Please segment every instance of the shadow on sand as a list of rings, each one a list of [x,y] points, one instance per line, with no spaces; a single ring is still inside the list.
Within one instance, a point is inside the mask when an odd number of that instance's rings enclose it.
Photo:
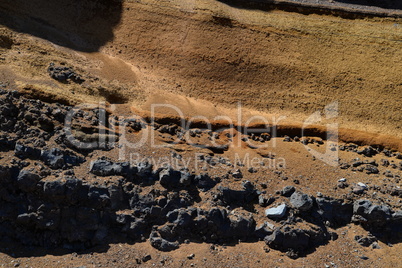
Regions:
[[[107,42],[113,39],[113,28],[120,22],[122,10],[122,2],[117,0],[54,0],[50,1],[42,0],[2,0],[0,3],[0,24],[4,25],[16,31],[24,33],[28,33],[41,38],[46,39],[56,44],[74,49],[79,51],[92,52],[96,51]]]

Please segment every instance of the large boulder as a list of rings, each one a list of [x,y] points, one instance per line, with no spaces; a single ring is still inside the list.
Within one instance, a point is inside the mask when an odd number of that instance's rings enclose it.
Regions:
[[[39,159],[41,155],[41,150],[39,149],[27,146],[17,143],[16,143],[14,151],[16,156],[22,159],[28,158],[33,159]]]
[[[310,237],[307,232],[301,229],[295,229],[287,226],[282,229],[279,228],[275,229],[273,233],[265,238],[264,240],[266,244],[273,248],[285,250],[289,250],[302,251],[307,248],[308,248]]]
[[[300,253],[307,252],[325,243],[330,239],[330,235],[323,229],[316,226],[307,225],[303,224],[303,227],[299,227],[291,225],[287,225],[276,228],[272,233],[264,238],[264,240],[269,247],[283,251],[286,251],[290,253],[289,257],[296,258],[298,257]]]
[[[62,169],[73,166],[76,166],[84,162],[83,158],[76,155],[72,152],[68,151],[64,151],[57,148],[53,148],[49,150],[42,150],[41,153],[40,157],[44,163],[52,169]]]
[[[350,223],[353,213],[353,204],[345,201],[341,199],[335,199],[324,197],[316,198],[317,210],[318,215],[321,217],[322,221],[329,222],[331,226],[336,227],[344,226]]]
[[[219,186],[218,189],[219,192],[218,197],[225,205],[237,205],[242,206],[244,205],[258,200],[259,192],[257,191],[252,188],[246,188],[243,190],[234,190],[227,187]]]
[[[367,200],[358,200],[354,202],[353,210],[353,214],[354,212],[353,218],[355,222],[359,222],[363,224],[368,227],[375,228],[379,228],[387,224],[390,220],[392,216],[391,211],[389,207],[385,205],[376,205]]]

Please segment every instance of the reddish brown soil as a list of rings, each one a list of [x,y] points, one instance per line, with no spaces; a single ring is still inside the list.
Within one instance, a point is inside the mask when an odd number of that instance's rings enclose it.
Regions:
[[[118,20],[111,20],[110,25],[96,24],[84,29],[82,36],[93,35],[89,43],[91,53],[73,43],[63,47],[42,38],[47,36],[14,31],[11,23],[0,27],[0,81],[34,98],[71,104],[102,101],[117,103],[115,114],[135,113],[147,116],[153,103],[167,103],[177,105],[187,117],[202,115],[212,119],[218,115],[227,115],[236,121],[236,107],[239,101],[244,105],[244,119],[259,114],[271,119],[286,116],[279,128],[284,134],[298,130],[308,116],[334,101],[339,101],[339,115],[336,120],[340,127],[339,137],[342,141],[387,147],[402,151],[401,138],[402,110],[402,20],[393,18],[370,18],[350,20],[331,16],[239,9],[212,0],[198,1],[128,1],[123,1]],[[250,244],[242,243],[212,250],[209,244],[194,244],[182,245],[179,250],[168,253],[158,252],[146,242],[133,245],[111,244],[105,248],[96,248],[91,252],[79,254],[41,249],[20,249],[13,245],[1,246],[0,262],[8,267],[15,267],[17,262],[21,267],[115,267],[137,267],[136,260],[150,254],[153,259],[140,265],[177,267],[181,266],[226,267],[324,267],[332,262],[339,267],[400,267],[401,243],[390,247],[380,242],[381,249],[362,248],[354,240],[354,235],[367,233],[358,226],[350,225],[335,231],[341,236],[302,259],[292,260],[278,251],[264,252],[263,242]],[[370,175],[332,168],[312,159],[300,143],[285,143],[278,141],[280,145],[272,150],[287,160],[286,172],[290,178],[286,182],[275,177],[272,170],[266,173],[248,174],[246,178],[254,182],[269,181],[272,193],[302,176],[297,187],[314,196],[317,191],[333,196],[343,197],[351,189],[335,190],[337,179],[347,177],[350,183],[362,182],[387,186],[395,182],[384,181],[383,175]],[[14,5],[10,10],[21,13],[17,20],[25,21],[33,7],[37,17],[43,17],[48,24],[38,32],[50,34],[54,29],[68,32],[67,21],[59,20],[60,12],[46,18],[49,10],[34,7],[34,3],[19,8]],[[46,71],[51,61],[74,67],[86,80],[82,85],[71,83],[63,84],[51,79]],[[224,156],[231,157],[236,153],[251,153],[258,157],[257,151],[243,147],[232,147]],[[169,111],[160,111],[159,120],[178,120]],[[360,156],[353,153],[340,152],[341,159],[348,161]],[[311,128],[316,136],[323,135],[325,120],[322,124]],[[182,145],[183,154],[193,155],[196,149]],[[400,208],[399,199],[392,197],[387,203]],[[146,146],[137,151],[148,156],[153,152]],[[158,150],[157,155],[169,155],[171,148]],[[89,179],[87,170],[83,168],[76,173]],[[112,32],[98,33],[101,27],[111,27]],[[192,253],[196,254],[193,260],[186,259]],[[369,260],[363,261],[361,255],[369,256]],[[160,143],[164,144],[166,137],[160,137]],[[73,27],[78,29],[84,20]],[[384,200],[391,197],[383,195]]]

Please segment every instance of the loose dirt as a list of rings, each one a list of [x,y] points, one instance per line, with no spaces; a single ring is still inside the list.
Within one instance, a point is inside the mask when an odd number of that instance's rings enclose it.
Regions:
[[[1,13],[8,15],[0,19],[0,83],[24,93],[26,97],[72,105],[88,103],[106,102],[114,115],[140,115],[148,119],[154,103],[174,105],[178,110],[167,107],[157,108],[157,120],[164,122],[193,117],[206,118],[221,126],[232,120],[234,126],[241,125],[253,116],[263,116],[283,134],[299,133],[309,116],[334,102],[338,102],[339,112],[335,119],[319,121],[310,126],[313,136],[324,136],[326,123],[337,122],[341,141],[390,148],[402,151],[402,19],[373,17],[350,19],[327,15],[304,14],[274,10],[267,11],[230,6],[222,2],[207,0],[198,1],[182,0],[178,1],[126,0],[120,5],[103,10],[101,15],[90,12],[88,17],[81,14],[72,28],[67,27],[76,14],[74,8],[61,2],[57,8],[21,1],[0,3]],[[115,243],[77,254],[62,250],[45,250],[41,248],[19,249],[18,245],[8,244],[2,246],[0,261],[4,266],[97,267],[138,267],[137,261],[150,254],[152,259],[141,264],[145,266],[266,267],[318,267],[335,264],[339,267],[399,267],[401,244],[396,244],[391,247],[381,242],[381,249],[363,248],[354,241],[354,235],[368,233],[361,226],[349,225],[336,230],[339,239],[317,249],[306,257],[292,260],[279,251],[264,252],[264,242],[211,247],[210,244],[185,243],[176,251],[163,253],[151,247],[148,242],[133,244]],[[351,183],[362,181],[385,186],[394,182],[386,181],[383,175],[371,175],[332,168],[314,160],[300,143],[285,143],[280,139],[276,154],[285,158],[290,179],[286,181],[276,178],[273,173],[248,175],[246,179],[259,183],[269,177],[273,193],[302,176],[297,187],[314,196],[318,191],[341,198],[347,192],[333,189],[338,179],[347,175]],[[51,78],[46,70],[52,62],[62,66],[72,67],[85,81],[80,84],[71,82],[61,83]],[[232,147],[223,155],[230,157],[246,151],[258,156],[254,149]],[[385,194],[380,197],[395,208],[400,208],[400,199]],[[191,146],[177,145],[175,150],[191,155],[198,151]],[[340,152],[341,159],[347,163],[360,156],[354,153]],[[84,178],[89,175],[86,167],[80,167],[75,173]],[[138,150],[145,156],[155,153],[149,147]],[[169,154],[171,149],[167,146],[156,154]],[[170,137],[160,137],[159,143],[166,145]],[[28,31],[20,30],[21,25],[32,26]],[[238,118],[239,104],[242,110],[242,123]],[[190,260],[186,257],[193,253],[196,257]],[[368,260],[361,260],[362,255],[368,256]],[[66,16],[60,20],[64,8]],[[225,116],[226,123],[218,116]],[[118,157],[113,151],[110,156]],[[378,163],[382,157],[376,156]],[[89,5],[89,9],[98,7]]]

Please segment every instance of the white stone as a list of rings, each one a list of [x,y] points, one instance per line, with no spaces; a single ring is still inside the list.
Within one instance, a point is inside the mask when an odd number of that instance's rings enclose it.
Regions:
[[[285,215],[287,210],[287,206],[286,204],[282,204],[276,207],[270,208],[269,208],[265,210],[265,216],[267,216],[269,218],[283,218]]]
[[[357,185],[365,189],[369,188],[367,186],[367,185],[361,182],[358,182]]]

